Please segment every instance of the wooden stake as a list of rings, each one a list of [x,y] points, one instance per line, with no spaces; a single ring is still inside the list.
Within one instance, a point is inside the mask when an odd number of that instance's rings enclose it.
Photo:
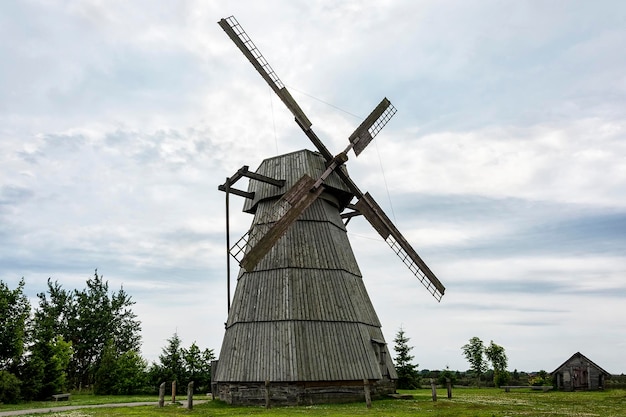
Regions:
[[[194,383],[192,380],[190,383],[189,381],[187,392],[187,409],[192,410],[193,408],[193,391]]]
[[[433,402],[435,402],[437,401],[436,384],[434,379],[432,377],[430,380],[432,392],[432,398]]]
[[[164,381],[161,385],[160,383],[159,392],[159,407],[163,407],[164,406],[165,388],[165,383]]]

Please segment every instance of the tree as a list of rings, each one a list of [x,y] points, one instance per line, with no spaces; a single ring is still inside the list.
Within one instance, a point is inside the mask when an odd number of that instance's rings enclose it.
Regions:
[[[7,404],[18,403],[20,399],[20,387],[21,383],[19,379],[13,374],[5,370],[0,370],[0,404],[7,403]]]
[[[190,381],[194,381],[194,390],[200,392],[210,390],[211,374],[211,361],[215,359],[215,355],[211,349],[200,350],[195,341],[194,341],[188,349],[182,349],[183,357],[186,373]]]
[[[412,363],[414,356],[410,355],[410,351],[414,348],[408,345],[410,338],[406,337],[404,330],[401,327],[398,331],[394,340],[394,349],[397,354],[395,358],[396,365],[395,366],[398,377],[398,382],[397,384],[399,389],[414,389],[419,387],[419,375],[417,369],[418,365]]]
[[[492,340],[489,346],[485,348],[485,355],[492,365],[494,373],[494,385],[497,387],[507,383],[510,377],[510,376],[506,370],[507,366],[507,358],[504,347],[496,344]]]
[[[109,342],[102,357],[95,379],[94,393],[104,395],[104,394],[115,395],[129,395],[143,391],[146,385],[146,371],[147,365],[145,361],[137,352],[130,350],[118,356],[114,344]]]
[[[162,349],[162,353],[159,357],[159,363],[153,363],[147,373],[147,377],[151,386],[156,387],[163,382],[177,381],[177,391],[184,393],[187,385],[190,381],[194,381],[194,391],[202,392],[210,389],[211,374],[210,371],[211,361],[216,358],[212,349],[207,349],[201,350],[195,342],[187,349],[182,347],[182,341],[176,332],[172,337],[167,340],[167,345]]]
[[[16,289],[10,290],[4,282],[0,280],[0,370],[15,370],[21,359],[26,340],[26,335],[27,325],[30,313],[30,305],[27,298],[23,292],[25,283],[23,277],[18,284]]]
[[[107,345],[110,341],[118,355],[131,351],[138,351],[140,347],[140,323],[130,308],[135,304],[122,288],[116,293],[109,294],[108,282],[103,280],[96,270],[93,278],[87,280],[87,288],[80,291],[74,290],[68,318],[68,335],[73,345],[75,352],[69,370],[75,385],[79,387],[93,384],[103,355]]]
[[[145,391],[147,383],[147,363],[138,352],[131,350],[122,354],[117,361],[117,368],[116,373],[117,381],[114,387],[114,392],[118,394],[123,394],[127,395]]]
[[[515,385],[519,385],[520,384],[519,379],[520,379],[520,375],[517,369],[514,369],[514,370],[511,376],[513,384]]]
[[[122,287],[118,292],[109,293],[108,282],[95,270],[94,276],[86,281],[87,287],[82,290],[66,291],[55,281],[48,280],[48,292],[39,294],[39,307],[35,314],[35,344],[52,343],[56,335],[61,335],[65,341],[71,342],[73,353],[66,371],[73,386],[78,388],[93,384],[106,348],[110,342],[118,357],[129,351],[139,352],[141,338],[140,334],[141,326],[131,308],[135,303]]]
[[[131,306],[136,304],[126,292],[122,286],[117,292],[112,294],[111,299],[111,304],[112,320],[111,327],[112,339],[116,348],[119,353],[134,352],[138,352],[141,346],[141,324],[137,319],[137,315],[132,311]]]
[[[27,400],[44,399],[55,393],[65,391],[68,386],[68,379],[67,370],[73,351],[71,347],[71,342],[67,341],[67,324],[69,307],[72,299],[71,293],[63,289],[59,283],[48,280],[48,296],[45,292],[38,294],[39,304],[34,313],[30,333],[30,353],[23,363],[20,374],[23,382],[22,391],[23,398]]]
[[[36,339],[52,340],[57,335],[63,335],[67,337],[69,333],[69,317],[73,309],[73,296],[72,292],[65,290],[57,281],[53,281],[49,278],[47,282],[47,293],[41,293],[37,294],[39,301],[34,317],[35,321],[34,328],[36,332]]]
[[[176,331],[171,338],[167,339],[168,345],[162,349],[162,353],[159,357],[160,365],[158,375],[162,382],[165,381],[177,381],[177,388],[182,391],[183,384],[187,382],[187,374],[183,358],[183,350],[181,347],[182,342]]]
[[[113,387],[115,383],[115,376],[117,365],[117,360],[114,346],[110,340],[105,349],[101,359],[100,364],[95,376],[94,391],[95,395],[102,395],[113,394]]]
[[[486,363],[484,357],[484,352],[485,350],[484,345],[481,339],[477,337],[472,337],[467,344],[462,347],[463,352],[466,359],[470,364],[472,371],[476,374],[478,386],[480,386],[480,376],[487,370]]]
[[[437,379],[438,384],[441,385],[445,386],[447,383],[449,379],[451,383],[450,384],[455,385],[457,381],[457,373],[459,372],[452,372],[449,368],[447,365],[445,369],[439,375]]]

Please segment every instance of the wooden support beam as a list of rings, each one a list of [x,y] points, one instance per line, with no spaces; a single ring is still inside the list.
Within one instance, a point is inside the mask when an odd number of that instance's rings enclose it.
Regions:
[[[227,184],[223,184],[225,185],[219,185],[217,190],[230,193],[246,198],[251,199],[253,199],[255,194],[254,192],[248,192],[233,188],[232,189],[229,185],[227,188]],[[228,192],[227,190],[228,187]]]
[[[230,193],[249,199],[253,199],[255,194],[252,192],[248,192],[231,187],[242,178],[245,177],[269,184],[278,187],[283,187],[285,183],[285,179],[276,179],[252,172],[250,172],[248,166],[243,166],[231,177],[227,178],[225,183],[218,186],[218,190],[221,191]]]

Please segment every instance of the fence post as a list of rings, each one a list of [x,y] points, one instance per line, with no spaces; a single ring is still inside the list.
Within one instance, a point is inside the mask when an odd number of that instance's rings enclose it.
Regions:
[[[172,388],[171,401],[172,403],[176,403],[176,380],[175,380],[173,381],[172,382]]]
[[[165,388],[165,383],[164,381],[161,385],[160,383],[159,392],[159,407],[163,407],[164,406]]]
[[[192,408],[193,410],[193,392],[194,382],[192,381],[190,382],[189,382],[187,390],[187,409],[191,410]]]
[[[432,398],[433,402],[435,402],[437,401],[436,384],[434,379],[432,378],[430,378],[431,387],[432,393]]]

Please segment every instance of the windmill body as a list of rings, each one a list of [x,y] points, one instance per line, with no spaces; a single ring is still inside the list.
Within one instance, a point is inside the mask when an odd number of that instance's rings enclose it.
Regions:
[[[230,403],[246,404],[265,401],[265,381],[270,381],[272,395],[292,404],[355,400],[363,397],[363,380],[367,380],[374,396],[394,392],[397,376],[381,330],[381,326],[366,290],[340,214],[353,196],[336,173],[326,179],[325,191],[302,214],[251,273],[241,269],[227,323],[218,365],[213,375],[213,383],[220,398]],[[244,211],[255,214],[254,227],[269,227],[261,219],[267,219],[266,212],[273,209],[276,200],[304,174],[317,178],[325,169],[325,160],[319,153],[304,150],[264,160],[256,172],[265,176],[285,179],[285,186],[279,187],[251,180],[248,191],[256,197],[245,202]]]

